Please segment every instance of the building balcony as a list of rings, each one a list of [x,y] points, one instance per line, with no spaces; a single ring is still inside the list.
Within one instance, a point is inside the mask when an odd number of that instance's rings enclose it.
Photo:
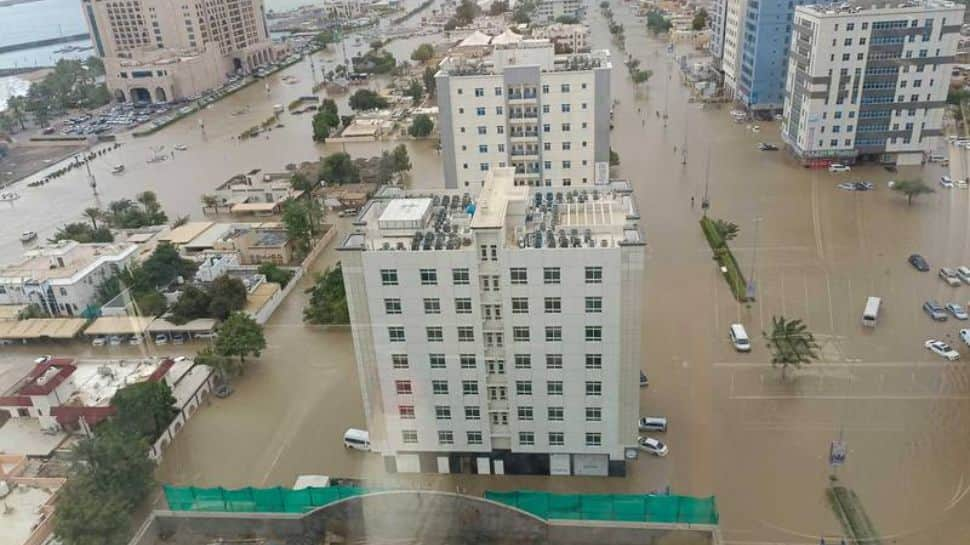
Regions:
[[[538,131],[532,132],[510,133],[510,141],[513,143],[523,143],[534,142],[538,141]]]
[[[538,118],[537,114],[530,117],[529,115],[516,117],[510,116],[509,119],[509,123],[512,125],[530,125],[535,126],[538,122]]]

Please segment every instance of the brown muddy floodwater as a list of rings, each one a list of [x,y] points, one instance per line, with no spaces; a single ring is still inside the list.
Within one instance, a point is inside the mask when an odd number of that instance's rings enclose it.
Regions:
[[[918,273],[905,262],[909,253],[921,252],[934,267],[970,264],[970,192],[942,189],[909,205],[886,188],[887,179],[923,176],[930,183],[943,173],[936,166],[890,174],[877,167],[860,167],[841,175],[802,169],[782,152],[758,152],[757,141],[779,142],[777,123],[762,123],[759,134],[731,121],[727,107],[702,109],[686,102],[679,74],[660,43],[648,37],[624,5],[616,8],[627,29],[627,47],[655,76],[637,91],[627,77],[621,52],[614,52],[613,93],[617,103],[613,147],[621,157],[619,172],[634,184],[650,250],[644,299],[644,352],[651,385],[642,392],[642,414],[668,416],[670,455],[663,459],[641,457],[625,479],[493,476],[387,475],[378,457],[345,450],[339,438],[347,427],[364,425],[349,330],[345,327],[308,327],[300,319],[306,295],[296,289],[267,325],[268,349],[236,384],[236,394],[200,410],[169,449],[159,470],[160,481],[203,486],[291,486],[297,475],[308,473],[371,478],[390,486],[418,486],[480,493],[485,489],[526,488],[583,492],[648,492],[669,486],[674,493],[717,496],[725,541],[740,544],[817,544],[819,535],[839,536],[843,533],[826,500],[828,443],[841,435],[849,446],[846,464],[837,471],[840,481],[855,490],[885,543],[958,545],[970,537],[970,436],[970,378],[962,362],[945,363],[922,348],[925,338],[942,338],[969,356],[957,337],[959,322],[933,323],[919,309],[925,299],[968,303],[970,287],[948,288],[931,273]],[[264,140],[239,143],[229,138],[269,114],[271,106],[306,92],[307,85],[286,86],[271,78],[270,94],[256,85],[202,113],[208,136],[201,137],[194,117],[147,139],[125,143],[131,171],[119,179],[101,174],[103,201],[155,189],[171,215],[198,211],[198,195],[235,173],[255,168],[270,170],[332,150],[310,142],[309,120],[284,116],[285,127]],[[737,223],[742,229],[732,246],[745,274],[756,279],[758,298],[748,306],[735,303],[716,269],[698,225],[709,149],[711,215]],[[79,179],[59,182],[21,199],[14,211],[4,211],[4,237],[30,227],[44,234],[95,201]],[[803,319],[820,340],[822,360],[781,377],[760,337],[774,315]],[[426,142],[411,146],[414,184],[430,188],[440,183],[440,161]],[[182,142],[191,150],[157,166],[143,165],[151,146]],[[751,354],[735,354],[727,341],[727,327],[741,321],[755,341]],[[884,298],[878,328],[860,326],[862,307],[870,294]],[[592,8],[589,16],[596,47],[612,47],[602,17]],[[840,180],[872,180],[878,188],[865,194],[836,190]],[[347,146],[351,155],[371,155],[390,143]],[[331,246],[315,265],[322,270],[338,258]],[[682,147],[687,126],[688,165],[673,150]],[[21,359],[29,352],[7,349],[2,359]],[[285,71],[307,80],[305,64]],[[670,115],[667,128],[656,116],[666,105]],[[229,114],[249,104],[252,112],[235,118]]]

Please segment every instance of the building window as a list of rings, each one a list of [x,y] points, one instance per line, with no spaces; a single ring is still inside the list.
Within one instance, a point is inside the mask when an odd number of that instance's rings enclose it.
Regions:
[[[480,420],[480,407],[476,406],[467,406],[464,408],[465,418],[467,420]]]
[[[453,440],[453,431],[438,431],[438,441],[440,445],[452,445],[454,441]]]
[[[556,267],[547,267],[543,269],[544,277],[544,284],[560,284],[560,268]]]
[[[521,406],[517,408],[518,420],[523,421],[533,421],[533,407],[527,406]]]
[[[477,133],[480,135],[486,135],[487,133],[487,127],[485,126],[478,126],[477,129]]]
[[[448,395],[448,384],[446,380],[432,380],[432,388],[433,394],[438,395]]]
[[[597,432],[587,432],[585,435],[585,442],[586,446],[601,446],[601,433]]]
[[[585,340],[588,342],[598,342],[602,341],[602,326],[585,326]]]
[[[402,419],[415,419],[414,407],[413,405],[399,405],[399,417]]]
[[[570,92],[570,84],[569,84],[563,83],[565,84],[561,84],[561,91],[562,93],[566,93]]]
[[[563,160],[565,161],[562,161],[562,168],[565,169],[570,169],[571,167],[571,161],[567,160]]]
[[[596,296],[594,297],[585,297],[585,309],[586,313],[602,313],[602,297]]]
[[[470,445],[482,445],[482,433],[479,431],[466,431],[467,443]]]
[[[534,432],[519,432],[519,440],[520,446],[534,446]]]
[[[528,326],[514,326],[513,329],[513,341],[518,342],[529,342],[530,338],[530,332]]]
[[[466,380],[462,382],[463,395],[478,395],[479,391],[477,381]]]
[[[402,442],[406,444],[414,444],[418,443],[418,435],[416,430],[402,430]]]
[[[479,97],[483,97],[484,95],[484,89],[482,88],[475,88],[474,91],[474,96]]]
[[[426,332],[427,342],[443,342],[443,328],[440,326],[426,326]]]
[[[437,298],[425,298],[423,302],[424,304],[424,310],[425,314],[440,314],[441,310],[440,305],[440,300]]]
[[[548,407],[547,411],[548,421],[564,421],[564,407]]]
[[[532,396],[532,383],[528,381],[516,381],[516,394],[522,396]]]
[[[400,299],[394,298],[384,300],[386,314],[401,314],[401,303]]]
[[[570,123],[562,123],[561,128],[562,132],[568,132],[571,130],[571,126]]]
[[[405,342],[405,335],[404,328],[399,326],[392,326],[388,328],[388,333],[390,342]]]
[[[444,369],[446,366],[446,360],[444,354],[433,353],[429,355],[429,365],[431,369]]]
[[[502,87],[495,87],[494,90],[495,96],[502,96]]]
[[[455,310],[456,314],[472,314],[472,303],[470,298],[455,298]]]
[[[531,369],[531,355],[527,354],[514,354],[514,364],[516,369]]]
[[[561,326],[545,326],[545,340],[548,342],[558,342],[562,341],[562,330]]]
[[[589,422],[600,422],[602,417],[602,409],[599,407],[588,407],[585,409],[586,421]]]
[[[488,151],[488,146],[484,144],[480,144],[478,148],[479,149],[479,153],[487,153]]]
[[[469,270],[466,268],[462,268],[458,269],[452,269],[453,277],[453,285],[469,285]]]
[[[409,365],[408,354],[392,354],[391,356],[392,364],[393,369],[408,369]]]
[[[412,394],[412,389],[410,380],[399,380],[395,382],[396,393],[400,395],[408,395]]]
[[[420,272],[421,285],[437,285],[437,274],[435,269],[421,269]]]
[[[490,401],[507,400],[507,392],[505,386],[488,386],[488,396]]]
[[[526,268],[510,268],[510,283],[513,285],[524,285],[528,283],[528,277]]]
[[[527,314],[529,305],[528,304],[528,297],[514,297],[511,299],[512,305],[512,314]]]
[[[547,381],[547,395],[563,395],[563,385],[562,381]]]
[[[564,104],[561,104],[561,112],[565,113],[569,113],[571,108],[570,109],[570,104],[566,103],[562,103]]]
[[[544,301],[545,305],[545,313],[552,313],[556,314],[561,313],[561,298],[557,297],[546,297]]]
[[[477,365],[476,358],[476,354],[461,354],[459,358],[460,360],[460,367],[463,369],[475,369]]]
[[[602,383],[599,381],[587,381],[585,384],[585,391],[587,396],[600,396],[602,393]]]
[[[387,286],[394,286],[398,285],[398,275],[397,270],[393,269],[382,269],[381,272],[382,285]]]
[[[546,369],[562,369],[563,365],[563,361],[562,354],[546,354]]]
[[[597,370],[602,368],[602,354],[586,354],[585,359],[585,368],[589,370]]]
[[[564,432],[549,432],[548,437],[549,442],[549,446],[564,446]]]
[[[549,93],[549,85],[547,84],[543,84],[541,88],[542,89],[542,93],[545,94]]]
[[[438,420],[451,420],[451,411],[450,406],[435,406],[435,418]],[[587,409],[588,414],[589,409]]]
[[[485,116],[486,114],[486,108],[484,107],[477,107],[476,110],[476,115],[479,116]]]
[[[458,334],[458,342],[474,342],[474,330],[472,326],[458,326],[457,330]]]
[[[585,267],[585,282],[588,284],[597,284],[602,283],[602,267],[596,266],[591,267]]]

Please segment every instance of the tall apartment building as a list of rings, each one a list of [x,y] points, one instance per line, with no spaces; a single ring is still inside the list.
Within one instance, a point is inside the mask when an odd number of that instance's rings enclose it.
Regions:
[[[723,18],[712,16],[712,39],[710,47],[716,58],[721,58],[726,93],[749,109],[779,111],[783,108],[789,46],[791,38],[792,20],[795,6],[805,3],[809,0],[715,0],[715,12],[723,10]]]
[[[644,242],[638,227],[639,218],[628,183],[590,188],[563,188],[559,191],[516,186],[512,167],[491,169],[477,199],[466,192],[448,191],[422,196],[399,192],[374,198],[361,212],[353,232],[339,246],[358,369],[372,446],[398,472],[466,472],[482,473],[617,475],[625,472],[625,455],[635,451],[637,432]]]
[[[782,132],[784,140],[794,153],[806,162],[851,161],[858,157],[896,164],[919,164],[930,147],[932,138],[942,136],[945,102],[965,7],[953,2],[928,0],[894,4],[884,7],[875,5],[799,6],[795,13],[795,38],[791,46]]]
[[[493,38],[491,49],[486,55],[451,55],[441,62],[436,79],[445,186],[477,192],[491,169],[510,166],[515,168],[515,184],[531,186],[588,186],[608,182],[611,95],[610,88],[611,64],[606,50],[580,54],[556,55],[550,40],[526,40],[496,45]]]
[[[711,36],[708,45],[708,49],[714,60],[714,66],[720,70],[723,57],[724,44],[726,24],[726,11],[728,6],[729,0],[712,0],[710,9],[708,25],[711,31]]]
[[[564,16],[569,17],[582,18],[583,14],[583,2],[580,0],[539,0],[532,18],[538,23],[549,23],[560,17]]]
[[[172,100],[194,95],[223,84],[231,73],[249,72],[260,65],[273,61],[276,53],[268,33],[262,0],[82,0],[82,9],[99,57],[105,62],[107,84],[118,99],[146,102]]]

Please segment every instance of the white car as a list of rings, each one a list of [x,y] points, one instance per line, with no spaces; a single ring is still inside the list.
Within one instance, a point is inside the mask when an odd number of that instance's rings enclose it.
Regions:
[[[852,169],[847,165],[839,163],[834,163],[828,166],[829,172],[848,172]]]
[[[947,284],[952,287],[957,287],[963,284],[962,283],[955,270],[947,267],[944,267],[939,270],[938,276]]]
[[[941,176],[940,180],[939,181],[940,185],[946,188],[953,188],[954,184],[953,179],[948,176]]]
[[[669,451],[668,447],[663,443],[653,438],[640,436],[642,437],[638,437],[638,443],[640,448],[651,454],[661,457],[663,457],[667,455]]]
[[[956,269],[956,273],[959,278],[964,282],[970,285],[970,268],[965,266],[961,266]]]
[[[958,360],[960,357],[959,353],[954,350],[950,347],[945,342],[933,339],[925,341],[924,346],[932,352],[950,361]]]
[[[965,320],[970,319],[970,316],[967,312],[962,305],[955,303],[949,303],[945,305],[945,309],[957,320]]]
[[[970,329],[962,329],[959,331],[959,335],[961,339],[966,345],[970,346]]]
[[[106,337],[102,336],[97,336],[99,337],[94,338],[92,342],[92,346],[99,347],[104,346],[107,344],[108,340]]]
[[[168,336],[164,334],[157,334],[154,339],[155,344],[160,345],[169,343],[168,342]]]

